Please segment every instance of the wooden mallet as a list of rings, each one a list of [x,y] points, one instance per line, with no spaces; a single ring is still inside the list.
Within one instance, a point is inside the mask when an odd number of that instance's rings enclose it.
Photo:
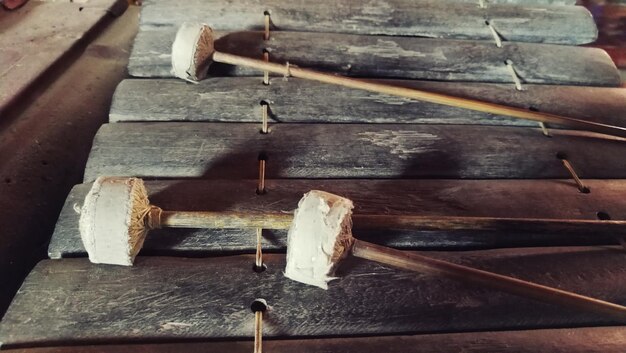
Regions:
[[[311,80],[379,93],[413,99],[494,114],[535,121],[556,124],[576,129],[586,130],[614,136],[626,137],[626,128],[568,117],[539,112],[454,96],[395,86],[323,73],[293,66],[267,62],[260,60],[219,52],[214,49],[214,40],[211,28],[207,24],[193,23],[183,23],[177,32],[172,49],[172,72],[175,76],[192,82],[196,82],[203,79],[207,76],[210,65],[215,62],[248,67],[277,74]]]
[[[183,211],[163,210],[159,207],[151,204],[142,180],[138,178],[110,177],[99,177],[93,184],[85,199],[80,214],[79,228],[84,246],[92,262],[130,266],[143,244],[145,237],[151,229],[166,228],[209,228],[232,229],[260,228],[265,229],[290,229],[294,217],[293,214],[264,212],[255,213],[202,211]],[[595,231],[618,234],[623,233],[626,228],[626,221],[618,220],[603,221],[595,220],[570,220],[548,219],[439,216],[357,214],[352,216],[356,229],[459,230],[505,230],[509,229],[524,230],[540,233],[557,229],[564,231],[585,229],[591,233]]]
[[[352,213],[353,203],[348,199],[321,191],[313,190],[306,194],[300,201],[288,234],[287,260],[285,275],[293,280],[327,289],[327,283],[335,278],[333,274],[340,261],[349,254],[361,258],[403,269],[427,274],[444,276],[503,291],[523,297],[585,311],[596,313],[626,322],[626,307],[616,304],[566,291],[510,277],[408,252],[401,251],[355,239],[352,234]]]
[[[562,304],[618,317],[622,320],[626,318],[626,307],[564,291],[500,275],[418,255],[392,249],[358,240],[352,237],[352,201],[321,191],[311,191],[303,197],[294,216],[286,214],[249,214],[237,213],[165,211],[149,203],[146,190],[140,178],[100,177],[94,183],[86,197],[81,210],[79,225],[82,240],[91,262],[131,266],[144,241],[149,230],[162,227],[211,228],[234,228],[261,227],[269,229],[289,229],[286,276],[298,281],[326,288],[339,261],[350,253],[355,256],[418,272],[443,275],[491,287],[522,296],[553,303]],[[416,221],[378,222],[381,218],[364,216],[359,219],[374,225],[381,224],[385,227],[396,224],[400,226],[413,225]]]

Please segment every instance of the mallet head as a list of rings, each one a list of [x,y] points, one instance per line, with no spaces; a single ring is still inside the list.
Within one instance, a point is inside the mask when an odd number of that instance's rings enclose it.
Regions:
[[[212,62],[212,58],[214,51],[214,42],[212,30],[208,25],[200,23],[184,22],[177,32],[172,48],[172,72],[175,76],[194,83],[206,78],[209,67]]]
[[[82,240],[91,262],[100,263],[132,266],[134,259],[143,245],[144,240],[148,230],[144,223],[145,216],[150,209],[147,193],[142,180],[137,178],[99,177],[94,183],[86,197],[80,213],[79,228]]]
[[[293,280],[327,289],[327,282],[335,278],[333,274],[339,261],[347,255],[353,243],[351,213],[352,215],[353,204],[351,200],[322,191],[313,190],[305,194],[300,201],[294,215],[294,219],[288,233],[287,260],[285,276]]]

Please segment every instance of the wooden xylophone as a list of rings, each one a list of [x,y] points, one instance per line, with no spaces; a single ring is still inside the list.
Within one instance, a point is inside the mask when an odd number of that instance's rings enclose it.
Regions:
[[[92,182],[100,175],[143,177],[151,200],[165,209],[247,212],[292,212],[303,193],[317,188],[353,199],[358,214],[487,217],[568,220],[623,220],[626,216],[626,140],[615,137],[289,78],[226,65],[212,65],[210,78],[195,85],[171,77],[171,48],[178,26],[185,21],[206,22],[219,31],[216,49],[224,52],[426,90],[626,127],[626,93],[615,65],[603,50],[580,46],[594,41],[598,32],[589,13],[569,0],[466,0],[288,1],[144,0],[141,21],[128,67],[131,77],[119,84],[110,110],[110,122],[102,126],[95,137],[83,182],[69,194],[49,246],[49,259],[38,264],[25,281],[0,325],[1,347],[45,352],[210,351],[252,352],[255,317],[249,306],[260,297],[269,305],[263,317],[263,348],[269,352],[381,352],[623,352],[626,345],[626,323],[546,304],[432,275],[419,275],[353,258],[339,268],[340,278],[325,291],[284,278],[286,231],[261,230],[264,270],[254,270],[258,229],[162,229],[151,232],[134,267],[89,264],[78,230],[79,210]],[[523,227],[440,230],[381,229],[359,232],[359,239],[439,258],[626,305],[626,255],[623,246],[626,230],[537,225]]]

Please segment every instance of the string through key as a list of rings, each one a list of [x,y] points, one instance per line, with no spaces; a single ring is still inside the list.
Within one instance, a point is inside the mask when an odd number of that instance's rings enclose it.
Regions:
[[[584,185],[582,181],[577,174],[572,165],[565,154],[561,152],[560,152],[558,153],[557,154],[557,158],[560,159],[564,166],[568,171],[574,180],[577,185],[578,190],[582,193],[589,193],[590,189],[586,186]]]

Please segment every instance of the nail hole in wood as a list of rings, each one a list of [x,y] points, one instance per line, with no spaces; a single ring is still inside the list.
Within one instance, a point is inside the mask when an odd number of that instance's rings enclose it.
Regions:
[[[265,271],[267,269],[267,265],[263,263],[262,262],[261,266],[257,266],[255,262],[252,267],[253,271],[257,273],[261,273]]]
[[[489,20],[485,20],[485,25],[489,26],[490,25],[490,21]]]
[[[600,211],[596,213],[597,218],[600,220],[611,220],[611,219],[610,215],[606,212],[602,211]]]
[[[7,185],[8,184],[12,183],[12,179],[10,178],[5,178],[4,181]]]
[[[264,16],[270,16],[271,15],[270,11],[266,10],[263,12]]]
[[[564,160],[567,159],[567,155],[563,152],[557,152],[556,157],[557,158],[560,160]]]
[[[527,108],[531,111],[535,112],[539,112],[539,109],[533,106],[529,106],[531,107]]]
[[[83,7],[79,7],[79,12],[83,10],[84,8]]]
[[[579,188],[579,191],[584,194],[586,194],[590,193],[590,188],[585,186],[581,187],[583,188]]]
[[[265,299],[261,298],[256,298],[252,303],[250,307],[252,312],[256,313],[257,312],[265,312],[267,309],[267,303]]]

